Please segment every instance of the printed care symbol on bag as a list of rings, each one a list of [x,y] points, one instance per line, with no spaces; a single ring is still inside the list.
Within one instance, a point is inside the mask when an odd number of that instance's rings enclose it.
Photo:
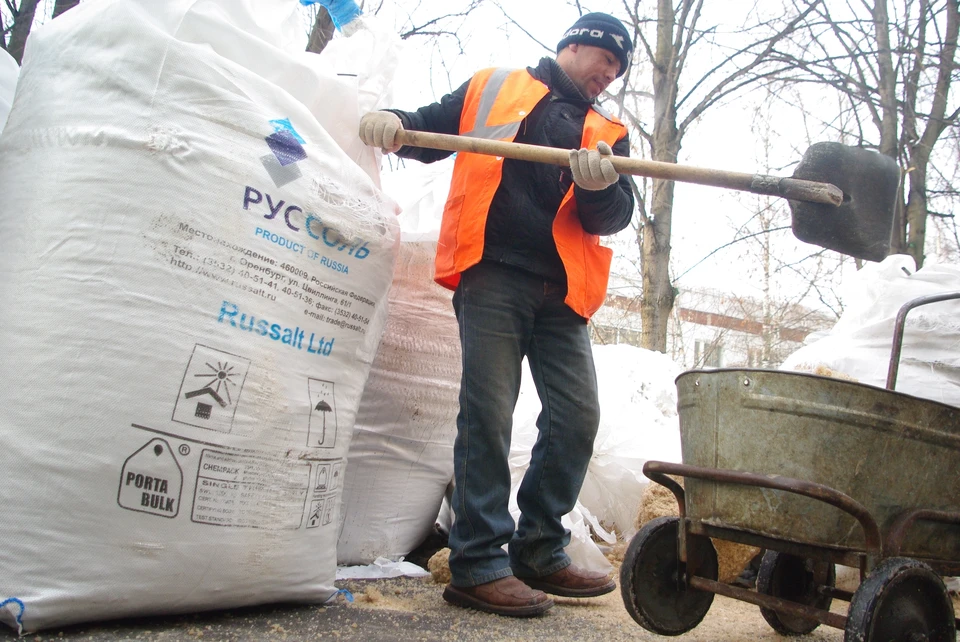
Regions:
[[[339,462],[320,464],[318,466],[314,495],[318,495],[328,491],[332,491],[339,488],[340,477],[342,468],[342,461]]]
[[[325,503],[324,499],[311,501],[310,512],[307,523],[306,528],[316,528],[320,526],[323,514],[324,504]]]
[[[184,399],[190,399],[207,395],[225,409],[232,401],[230,387],[236,388],[238,384],[232,379],[237,375],[232,371],[236,368],[227,361],[217,361],[216,367],[210,363],[205,363],[206,371],[194,374],[194,378],[202,378],[203,387],[184,393]],[[207,420],[211,417],[212,406],[198,401],[195,416]]]
[[[317,479],[315,489],[316,492],[325,492],[329,487],[329,483],[332,464],[322,464],[318,466]]]
[[[315,528],[322,525],[326,526],[333,521],[333,513],[335,506],[335,495],[329,495],[318,500],[311,501],[309,516],[307,522],[306,528]]]
[[[173,416],[174,421],[203,428],[207,428],[223,432],[230,432],[240,394],[249,368],[250,360],[197,344],[194,349],[184,375]]]
[[[342,467],[342,462],[338,462],[334,464],[331,477],[330,489],[331,491],[339,489],[340,476]]]
[[[121,507],[129,510],[172,518],[178,514],[183,480],[182,470],[168,443],[164,439],[155,438],[139,449],[125,461],[122,469],[118,497],[118,503]]]
[[[297,163],[308,158],[303,146],[305,142],[292,125],[289,119],[270,120],[270,125],[274,128],[274,132],[266,137],[265,140],[272,153],[260,158],[261,162],[276,185],[281,187],[300,178],[302,174]]]
[[[334,398],[334,382],[314,379],[308,379],[308,391],[311,407],[309,422],[307,447],[333,448],[335,445],[337,428],[336,411],[336,406]]]
[[[333,519],[333,513],[335,506],[335,495],[328,495],[325,499],[323,514],[321,520],[322,525],[327,525],[331,523]]]

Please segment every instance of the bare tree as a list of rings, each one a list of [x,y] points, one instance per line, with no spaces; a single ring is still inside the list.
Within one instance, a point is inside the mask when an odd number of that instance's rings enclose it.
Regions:
[[[923,266],[930,208],[929,184],[934,181],[943,192],[958,193],[952,180],[955,171],[934,167],[935,149],[943,132],[957,124],[960,111],[949,97],[950,84],[956,72],[956,51],[960,17],[957,0],[867,0],[832,8],[826,4],[819,5],[798,38],[793,82],[811,83],[832,88],[842,98],[842,109],[824,121],[825,129],[855,144],[871,147],[899,161],[905,175],[894,238],[894,252],[911,254],[919,267]],[[956,153],[947,153],[940,160],[956,166]]]
[[[639,81],[635,77],[617,96],[609,96],[620,105],[620,112],[640,135],[654,161],[677,163],[684,137],[709,108],[724,104],[750,90],[784,74],[789,70],[782,53],[782,47],[818,4],[819,0],[801,0],[787,4],[772,17],[762,17],[759,3],[749,14],[743,27],[722,35],[716,24],[702,24],[704,0],[657,0],[655,21],[640,13],[647,5],[636,0],[623,0],[629,22],[633,25],[640,48],[649,58],[652,69],[653,124],[651,128],[646,117],[648,93],[638,90]],[[676,294],[670,275],[671,236],[674,199],[674,182],[654,178],[649,202],[640,213],[637,240],[641,251],[643,347],[665,352],[668,323]],[[690,69],[700,55],[718,61],[701,69]]]
[[[744,301],[740,314],[742,318],[757,321],[760,325],[761,346],[755,364],[766,368],[778,366],[797,346],[796,337],[812,329],[825,329],[824,317],[805,304],[811,299],[833,312],[829,319],[834,322],[843,306],[831,285],[844,260],[844,256],[821,249],[810,253],[790,234],[791,215],[784,200],[765,196],[745,196],[743,201],[752,201],[754,215],[737,230],[736,237],[745,239],[744,248],[738,250],[748,257],[747,264],[755,266],[761,285],[762,295],[759,303]],[[778,173],[771,165],[777,136],[770,107],[773,101],[765,98],[754,111],[753,135],[760,145],[761,157],[761,173],[770,174]]]
[[[5,7],[5,11],[0,11],[2,15],[3,36],[0,41],[4,49],[20,64],[22,60],[25,44],[34,20],[39,0],[21,0],[18,5],[12,0],[3,0]]]
[[[0,48],[5,50],[20,64],[22,59],[26,42],[37,16],[37,11],[40,4],[39,0],[22,0],[18,3],[13,0],[2,0],[3,4],[0,7],[0,28],[2,28],[2,37],[0,37]],[[79,4],[80,0],[55,0],[52,17],[55,18],[64,12]]]

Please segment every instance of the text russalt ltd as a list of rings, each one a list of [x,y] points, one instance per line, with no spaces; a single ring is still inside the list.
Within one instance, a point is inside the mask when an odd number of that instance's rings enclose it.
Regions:
[[[241,311],[237,305],[228,301],[224,300],[219,311],[218,322],[228,324],[232,327],[262,336],[299,350],[304,350],[303,343],[306,332],[298,327],[294,328],[284,327],[276,323],[271,323],[267,320]],[[308,353],[324,356],[329,356],[333,349],[335,338],[327,340],[325,336],[318,338],[311,332],[306,349]]]

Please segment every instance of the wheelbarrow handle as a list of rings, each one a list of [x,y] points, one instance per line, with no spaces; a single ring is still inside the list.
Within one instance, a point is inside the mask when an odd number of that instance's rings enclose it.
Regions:
[[[703,467],[652,460],[648,460],[642,467],[642,472],[650,479],[665,486],[675,493],[680,504],[681,518],[686,518],[685,505],[679,501],[685,492],[682,487],[666,475],[672,475],[692,478],[712,482],[748,486],[782,491],[810,498],[833,506],[854,517],[863,529],[865,542],[868,568],[872,569],[881,557],[883,540],[879,525],[865,506],[845,493],[823,484],[777,475],[772,475],[725,469]]]
[[[610,159],[618,173],[719,187],[796,200],[839,206],[843,201],[843,191],[831,184],[794,178],[742,173],[618,156],[614,156]],[[563,166],[569,166],[569,150],[519,143],[410,130],[401,130],[398,134],[398,141],[404,145],[424,148],[489,155],[518,160],[531,161]]]
[[[917,307],[938,302],[960,299],[960,292],[950,292],[920,297],[909,301],[900,307],[895,321],[891,352],[885,389],[895,391],[902,349],[903,337],[905,330],[906,317],[910,311]]]

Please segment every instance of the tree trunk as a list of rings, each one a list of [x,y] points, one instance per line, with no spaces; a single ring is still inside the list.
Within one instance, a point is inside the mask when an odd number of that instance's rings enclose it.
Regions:
[[[11,30],[9,42],[7,46],[7,50],[17,63],[21,65],[25,44],[28,36],[30,32],[39,0],[22,0],[19,9],[15,12],[13,26]]]
[[[876,0],[873,12],[873,17],[878,49],[877,54],[879,74],[878,92],[880,103],[880,153],[897,159],[898,143],[897,122],[899,115],[897,107],[896,83],[897,79],[894,69],[890,38],[890,27],[886,0]]]
[[[335,26],[327,10],[323,7],[319,7],[318,13],[310,34],[307,46],[306,51],[318,54],[322,52],[325,47],[330,41],[334,34]]]
[[[904,216],[906,223],[906,246],[903,252],[912,255],[918,269],[923,266],[926,229],[926,222],[928,211],[926,190],[927,170],[928,160],[916,159],[920,162],[911,162],[911,172],[908,174],[909,188]]]
[[[642,293],[641,301],[642,347],[666,353],[667,327],[676,296],[669,274],[670,245],[675,183],[668,180],[654,179],[649,220],[644,229],[641,251]],[[675,11],[671,0],[658,0],[657,47],[653,66],[654,102],[654,127],[651,153],[654,161],[677,163],[680,141],[676,121],[677,55],[673,43],[673,34],[676,22]]]
[[[927,188],[928,165],[934,146],[947,125],[945,117],[952,74],[954,70],[958,35],[960,31],[960,0],[949,0],[946,4],[947,21],[938,63],[938,78],[928,119],[923,134],[915,144],[909,145],[907,150],[910,163],[909,182],[905,213],[906,233],[906,244],[904,251],[914,257],[918,269],[923,266],[925,255],[926,220],[928,215]]]
[[[54,19],[66,11],[78,5],[80,0],[55,0],[55,2],[52,16]]]
[[[762,344],[759,367],[766,368],[773,368],[774,358],[775,339],[780,324],[773,318],[772,265],[771,237],[769,232],[772,226],[771,221],[765,214],[761,214],[760,219],[762,228],[766,233],[761,239],[763,279],[762,324],[761,328]]]
[[[871,12],[874,25],[874,33],[877,44],[876,56],[878,73],[877,94],[879,102],[879,121],[875,121],[880,137],[878,152],[897,160],[900,147],[900,138],[898,134],[898,125],[899,111],[897,101],[897,77],[894,68],[890,36],[889,16],[886,0],[875,0]],[[891,252],[904,254],[907,243],[905,232],[906,222],[901,200],[897,200],[898,205],[895,218]]]

